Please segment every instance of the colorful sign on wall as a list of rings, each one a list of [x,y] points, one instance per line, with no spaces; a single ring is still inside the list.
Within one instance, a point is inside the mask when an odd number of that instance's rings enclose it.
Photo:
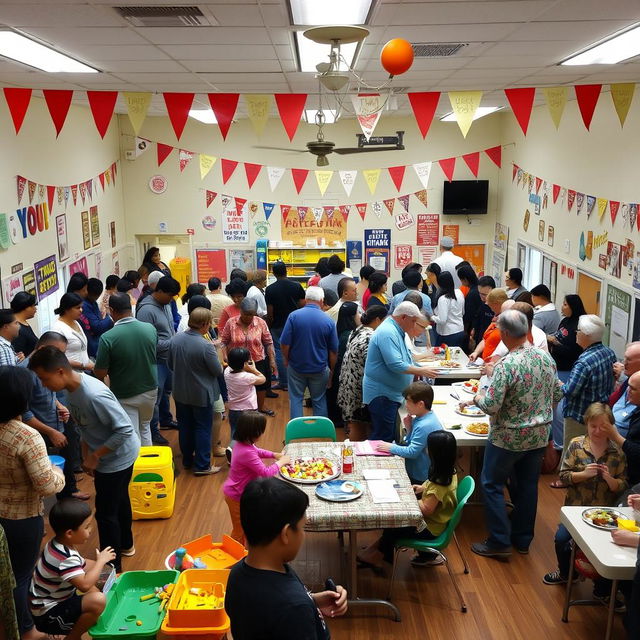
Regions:
[[[59,284],[56,260],[55,254],[35,263],[34,267],[36,283],[36,291],[39,302],[59,289]]]
[[[196,274],[197,282],[206,283],[211,277],[217,277],[224,282],[227,280],[226,254],[225,249],[218,249],[212,250],[206,249],[196,249]]]
[[[383,271],[389,275],[390,269],[391,233],[391,229],[366,229],[364,232],[365,264],[369,264],[377,270]]]
[[[229,206],[224,208],[222,214],[222,234],[224,243],[249,243],[249,218],[246,206],[242,207],[234,206],[232,199]]]
[[[73,262],[68,265],[69,277],[76,273],[82,273],[88,277],[89,276],[87,256]]]
[[[413,261],[413,249],[412,245],[406,244],[400,245],[395,245],[394,260],[394,269],[402,269]]]
[[[426,214],[417,214],[417,245],[422,246],[439,246],[440,214],[428,213]]]
[[[347,224],[339,211],[328,214],[323,212],[320,216],[315,217],[312,211],[302,211],[293,206],[282,218],[281,229],[282,240],[291,241],[297,245],[305,245],[307,240],[323,238],[328,245],[335,243],[344,245],[346,241]]]

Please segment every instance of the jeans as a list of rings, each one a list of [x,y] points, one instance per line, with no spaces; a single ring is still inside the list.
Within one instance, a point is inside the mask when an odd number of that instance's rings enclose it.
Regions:
[[[230,447],[233,447],[235,440],[235,433],[237,424],[240,417],[244,411],[242,410],[229,410],[228,419],[229,419],[230,435]]]
[[[70,420],[65,426],[64,433],[68,443],[64,447],[60,448],[53,447],[48,437],[43,436],[48,452],[60,455],[65,459],[65,463],[63,471],[65,479],[65,486],[56,496],[59,500],[70,497],[74,493],[78,491],[75,476],[75,466],[74,462],[77,458],[76,451],[80,448],[78,430],[74,423]]]
[[[512,451],[500,448],[487,441],[485,452],[481,480],[484,494],[486,526],[489,533],[487,543],[490,547],[497,548],[509,547],[513,544],[519,549],[528,549],[534,536],[538,494],[538,480],[540,473],[544,447],[528,451]],[[511,519],[507,515],[504,494],[504,487],[510,475],[515,478],[515,486],[510,486],[510,493],[513,504]]]
[[[381,440],[387,442],[393,442],[396,436],[396,432],[397,416],[401,403],[390,399],[385,396],[377,396],[368,405],[371,418],[371,431],[369,435],[369,440]]]
[[[153,414],[157,398],[158,390],[154,389],[128,398],[119,399],[120,404],[129,417],[135,429],[137,429],[140,436],[141,446],[152,446],[152,441],[150,424]]]
[[[328,368],[322,372],[309,374],[299,373],[289,366],[287,370],[289,394],[290,414],[290,419],[303,416],[303,400],[305,389],[308,388],[311,397],[313,409],[313,415],[327,417],[327,408],[326,395],[329,372]]]
[[[273,339],[278,376],[278,385],[286,389],[288,385],[287,367],[285,366],[280,345],[280,338],[284,327],[280,327],[278,328],[271,328],[271,334]]]
[[[159,423],[163,425],[167,425],[173,421],[173,417],[170,408],[170,399],[172,391],[172,373],[170,369],[169,371],[164,385],[162,397],[160,398],[159,409]]]
[[[443,343],[450,347],[465,347],[467,340],[467,334],[463,331],[452,334],[446,335],[441,335],[436,333],[436,341],[434,344],[438,346]]]
[[[15,520],[0,518],[0,525],[4,530],[6,535],[11,563],[16,583],[13,593],[16,611],[16,615],[20,633],[24,633],[33,628],[34,624],[30,610],[28,595],[30,583],[40,552],[40,547],[44,533],[44,520],[42,516],[35,516],[30,518]]]
[[[150,424],[150,428],[152,439],[159,435],[158,423],[160,418],[164,424],[169,424],[164,420],[166,417],[165,412],[168,411],[168,398],[166,401],[167,406],[162,406],[167,380],[170,376],[171,372],[166,362],[158,362],[157,367],[157,373],[158,385],[157,396]]]
[[[121,573],[121,551],[134,547],[132,528],[132,512],[128,489],[133,470],[133,464],[129,467],[120,471],[109,473],[94,472],[94,483],[96,492],[95,505],[96,510],[95,515],[99,535],[100,549],[111,546],[116,554],[116,558],[113,562],[116,572]]]
[[[554,409],[554,415],[552,423],[552,437],[555,447],[559,449],[563,446],[564,423],[563,412],[564,414],[565,399],[563,397]],[[558,371],[557,375],[561,382],[565,383],[568,379],[570,375],[570,371]]]
[[[193,465],[196,471],[203,471],[209,469],[211,465],[212,428],[213,414],[213,406],[209,404],[202,408],[176,401],[176,414],[179,432],[179,441],[184,467],[190,469]]]

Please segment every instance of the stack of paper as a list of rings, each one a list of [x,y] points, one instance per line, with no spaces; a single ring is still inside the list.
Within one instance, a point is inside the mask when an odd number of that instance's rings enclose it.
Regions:
[[[384,480],[370,480],[367,482],[374,504],[391,503],[396,503],[400,502],[400,498],[394,486],[394,482],[391,478]]]
[[[365,480],[375,480],[390,479],[390,469],[363,469],[362,473]]]
[[[354,443],[354,448],[356,455],[363,456],[391,456],[392,454],[387,452],[379,451],[377,450],[377,446],[383,441],[377,440],[368,440],[364,441],[359,441]]]

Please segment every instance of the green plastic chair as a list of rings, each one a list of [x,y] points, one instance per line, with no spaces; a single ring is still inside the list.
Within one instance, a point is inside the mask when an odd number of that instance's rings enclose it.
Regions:
[[[447,558],[442,552],[449,544],[453,538],[464,565],[464,573],[469,574],[469,568],[455,533],[456,528],[460,521],[463,508],[475,490],[475,480],[470,476],[465,476],[457,486],[457,497],[458,503],[453,515],[449,521],[446,528],[437,538],[430,540],[413,539],[409,538],[396,540],[393,565],[387,599],[391,601],[391,596],[399,552],[408,549],[413,549],[417,551],[426,551],[435,552],[443,559],[459,598],[462,612],[466,614],[467,606],[450,566]]]
[[[332,421],[327,417],[304,416],[302,417],[291,419],[286,426],[285,433],[285,445],[293,440],[308,439],[314,438],[315,439],[328,439],[334,442],[337,440],[336,431]]]

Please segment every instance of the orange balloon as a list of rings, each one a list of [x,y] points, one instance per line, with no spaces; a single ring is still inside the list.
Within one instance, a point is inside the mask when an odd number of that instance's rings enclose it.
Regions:
[[[380,59],[382,67],[391,75],[399,75],[405,73],[411,66],[413,62],[414,56],[412,45],[407,40],[400,38],[395,38],[386,43],[381,52]]]

